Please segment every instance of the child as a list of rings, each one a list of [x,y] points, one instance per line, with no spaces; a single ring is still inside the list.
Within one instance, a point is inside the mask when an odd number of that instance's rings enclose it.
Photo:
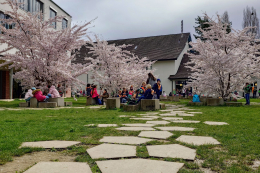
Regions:
[[[139,93],[143,95],[145,93],[146,89],[146,84],[147,83],[143,82],[139,92],[141,92]]]
[[[160,95],[162,94],[162,89],[161,80],[159,79],[157,79],[157,83],[155,85],[154,83],[153,89],[155,94],[156,92],[157,98],[158,99],[160,99]]]
[[[147,85],[147,89],[144,94],[144,95],[139,98],[137,102],[138,103],[139,103],[141,99],[152,99],[153,97],[154,91],[150,88],[152,88],[150,84]]]
[[[132,84],[130,87],[129,94],[129,95],[133,96],[134,92]]]
[[[57,91],[54,85],[50,86],[48,86],[49,90],[49,93],[47,93],[51,95],[51,98],[59,98],[60,96],[59,92]]]
[[[32,93],[39,103],[40,102],[47,102],[50,97],[51,99],[51,95],[49,94],[46,96],[43,95],[41,89],[37,88],[37,89],[32,92]]]
[[[34,87],[33,88],[28,90],[25,96],[25,100],[26,102],[30,102],[30,100],[33,96],[32,92],[37,89]]]
[[[99,100],[99,96],[97,92],[96,85],[92,86],[92,89],[91,94],[93,99],[95,99],[97,104],[101,105],[102,104],[100,98]]]
[[[86,92],[87,96],[87,98],[91,97],[91,85],[89,84],[87,84]]]

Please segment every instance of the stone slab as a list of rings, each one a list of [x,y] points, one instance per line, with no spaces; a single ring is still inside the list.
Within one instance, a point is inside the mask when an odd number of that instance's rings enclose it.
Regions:
[[[134,112],[139,110],[140,108],[140,104],[136,105],[123,105],[123,111],[130,112]]]
[[[28,107],[29,105],[29,103],[27,102],[20,102],[19,105],[19,107]]]
[[[56,102],[58,107],[64,107],[65,106],[64,102],[64,98],[62,97],[58,98],[50,98],[49,97],[48,102]]]
[[[171,122],[175,123],[200,123],[200,121],[188,120],[176,120]]]
[[[30,101],[30,107],[33,108],[37,108],[38,104],[38,102],[36,98],[31,98]]]
[[[206,104],[203,102],[190,102],[189,101],[188,106],[204,106]]]
[[[224,122],[216,122],[210,121],[206,121],[203,123],[210,125],[230,125],[228,123]]]
[[[224,101],[223,98],[208,98],[207,101],[207,106],[215,106],[224,105]]]
[[[93,97],[88,97],[86,101],[86,106],[92,105],[96,105],[97,104],[95,99],[91,98]]]
[[[190,144],[195,145],[206,145],[215,144],[217,145],[221,143],[219,142],[215,139],[211,137],[201,136],[193,136],[185,135],[181,135],[180,137],[176,139],[176,140],[181,142]]]
[[[173,134],[167,131],[143,131],[137,136],[144,137],[159,139],[166,139],[173,135]]]
[[[131,118],[129,119],[138,120],[153,120],[158,118]]]
[[[147,149],[150,156],[157,157],[172,158],[176,158],[190,160],[194,160],[196,155],[196,151],[197,150],[193,149],[177,144],[171,144],[169,145],[161,145],[147,146]]]
[[[71,162],[40,162],[30,168],[26,171],[23,173],[92,173],[92,172],[88,164],[87,163]]]
[[[159,106],[160,104],[160,109],[165,109],[166,107],[164,103],[160,103]]]
[[[167,109],[165,110],[159,110],[162,112],[171,112],[175,109]]]
[[[148,121],[145,123],[150,124],[162,125],[168,124],[171,122],[165,121]]]
[[[151,110],[153,111],[158,110],[160,109],[159,100],[157,99],[142,99],[141,102],[141,110],[145,111],[149,111]]]
[[[167,118],[162,118],[163,120],[174,121],[179,120],[183,120],[183,118],[178,118],[166,117]]]
[[[178,116],[193,117],[194,115],[195,114],[182,113],[178,113]]]
[[[147,115],[155,115],[159,113],[160,112],[146,112]]]
[[[117,127],[119,125],[115,124],[98,124],[98,127]]]
[[[145,115],[147,116],[143,116],[143,118],[151,118],[158,119],[159,117],[160,116],[156,116],[150,115],[151,116]]]
[[[125,115],[121,115],[118,117],[122,117],[133,118],[137,116],[131,116]]]
[[[57,107],[57,103],[55,102],[39,102],[38,104],[39,108],[56,108]]]
[[[114,109],[118,108],[119,110],[120,106],[120,98],[119,97],[117,98],[107,98],[106,107],[106,109]]]
[[[100,106],[92,106],[87,108],[91,109],[100,109],[102,107]]]
[[[98,161],[96,162],[102,173],[176,173],[183,167],[184,163],[171,162],[155,160],[141,159],[125,159],[123,160],[116,160]]]
[[[154,124],[144,124],[140,123],[136,123],[134,124],[122,124],[122,125],[130,127],[152,127],[156,125]]]
[[[202,114],[202,112],[187,112],[190,114]]]
[[[160,114],[160,116],[176,116],[176,114],[174,113],[169,113],[165,114]]]
[[[116,128],[116,130],[131,131],[141,131],[146,130],[147,131],[156,130],[150,127],[119,127],[121,128]]]
[[[166,127],[155,127],[158,129],[165,131],[192,131],[196,128],[184,127],[175,127],[177,126],[173,127],[170,126]]]
[[[122,144],[127,144],[138,145],[143,144],[147,142],[151,141],[154,139],[149,139],[143,138],[132,136],[104,136],[99,142],[111,143]]]
[[[64,102],[64,106],[72,106],[74,104],[71,102]]]
[[[32,147],[45,148],[49,149],[50,148],[67,148],[67,147],[81,143],[82,142],[76,141],[38,141],[36,142],[26,142],[22,143],[21,147]]]
[[[136,157],[136,146],[123,145],[113,144],[102,144],[95,147],[88,149],[87,150],[88,154],[90,155],[92,159],[107,158],[105,159],[114,158],[131,157]]]
[[[181,113],[185,113],[185,111],[177,111],[173,110],[172,113],[178,113],[176,114]]]

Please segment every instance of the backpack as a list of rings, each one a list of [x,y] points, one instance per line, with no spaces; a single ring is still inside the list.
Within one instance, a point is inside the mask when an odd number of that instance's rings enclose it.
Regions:
[[[199,96],[196,94],[193,96],[193,100],[191,101],[196,102],[200,102]]]

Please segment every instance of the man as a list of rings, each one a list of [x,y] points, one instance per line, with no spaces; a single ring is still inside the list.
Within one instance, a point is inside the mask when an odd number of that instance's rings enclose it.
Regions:
[[[159,79],[157,79],[157,83],[154,84],[153,88],[154,92],[157,96],[157,99],[160,99],[160,95],[162,94],[162,89],[161,80]]]
[[[252,87],[250,87],[252,86],[248,84],[250,83],[246,83],[245,87],[243,88],[245,93],[246,103],[245,105],[250,105],[250,92]]]

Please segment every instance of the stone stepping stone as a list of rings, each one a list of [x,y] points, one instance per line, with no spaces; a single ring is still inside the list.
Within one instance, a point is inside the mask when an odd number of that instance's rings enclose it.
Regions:
[[[89,107],[87,108],[94,109],[100,109],[102,107],[96,106],[91,106],[93,107]]]
[[[116,127],[119,125],[115,124],[98,124],[97,127]],[[95,124],[89,124],[87,125],[83,125],[86,126],[95,126]]]
[[[200,121],[188,120],[176,120],[171,122],[175,123],[200,123]]]
[[[189,117],[194,116],[194,114],[182,113],[178,113],[178,116],[182,116]]]
[[[160,116],[156,116],[150,115],[152,116],[143,116],[143,118],[151,118],[158,119],[159,117]]]
[[[228,123],[224,122],[214,122],[210,121],[206,121],[203,123],[210,125],[230,125]]]
[[[150,124],[162,125],[168,124],[171,122],[165,121],[148,121],[145,123]]]
[[[147,137],[157,139],[166,139],[173,135],[173,134],[167,131],[143,131],[137,136],[143,137]]]
[[[140,131],[144,130],[149,131],[154,130],[156,130],[150,127],[119,127],[121,128],[116,128],[116,130],[131,131]]]
[[[181,113],[185,113],[185,111],[174,111],[173,109],[172,113],[178,113],[176,114]]]
[[[167,118],[162,118],[162,119],[170,121],[183,120],[183,118],[178,118],[166,117]]]
[[[194,160],[196,155],[196,151],[197,150],[193,149],[177,144],[171,144],[167,145],[161,145],[147,146],[147,149],[150,156],[157,157],[162,157],[166,158],[170,157],[171,158],[176,158],[190,160]]]
[[[181,135],[180,137],[176,139],[176,140],[181,142],[190,144],[199,146],[200,145],[206,145],[215,144],[217,145],[221,143],[219,142],[215,139],[211,137],[199,136],[193,136],[185,135]]]
[[[189,112],[187,113],[194,114],[202,114],[202,112]]]
[[[37,142],[26,142],[22,143],[22,144],[20,148],[23,147],[30,147],[45,148],[49,149],[50,148],[67,148],[67,147],[81,143],[82,142],[76,141],[39,141]]]
[[[168,126],[170,127],[155,127],[158,129],[165,131],[192,131],[196,128],[184,127],[178,127],[174,126],[176,127],[172,127]]]
[[[100,161],[96,161],[96,162],[102,173],[176,173],[183,167],[184,163],[171,162],[155,160],[143,159],[126,159],[122,160],[114,160]]]
[[[134,124],[123,124],[121,125],[132,127],[152,127],[156,125],[154,124],[144,124],[140,123],[136,123]]]
[[[113,144],[102,144],[97,146],[86,150],[89,155],[90,155],[92,159],[107,158],[105,159],[114,158],[131,157],[136,157],[136,146],[123,145]]]
[[[86,107],[68,107],[66,108],[71,108],[80,109],[84,109]]]
[[[162,112],[171,112],[175,109],[167,109],[165,110],[159,110]]]
[[[153,141],[153,139],[149,139],[143,138],[132,136],[106,136],[102,138],[99,142],[112,143],[123,144],[127,144],[138,145],[143,144],[150,141]]]
[[[125,115],[121,115],[118,117],[122,117],[133,118],[137,116],[131,116]]]
[[[17,111],[26,110],[24,109],[16,109],[10,108],[6,108],[6,110]]]
[[[166,114],[160,114],[160,116],[176,116],[176,114],[174,113],[170,113]]]
[[[156,115],[160,112],[146,112],[147,115]]]
[[[88,164],[87,163],[71,162],[40,162],[38,163],[23,173],[92,173],[92,172]]]
[[[131,118],[129,119],[138,120],[153,120],[158,118]]]

